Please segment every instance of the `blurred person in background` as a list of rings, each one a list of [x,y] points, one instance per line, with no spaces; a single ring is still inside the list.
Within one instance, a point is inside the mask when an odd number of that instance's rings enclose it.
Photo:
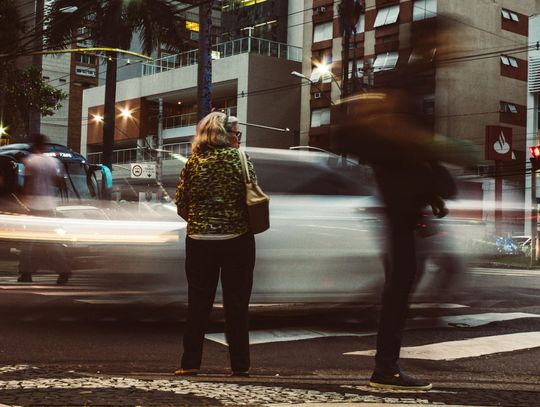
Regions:
[[[221,276],[226,325],[225,329],[229,350],[231,368],[233,376],[247,376],[250,368],[248,309],[252,287],[255,258],[255,242],[253,233],[249,230],[248,215],[245,200],[245,187],[238,148],[241,136],[237,118],[213,111],[200,121],[192,145],[192,154],[182,169],[176,193],[176,203],[179,215],[187,221],[186,253],[185,266],[188,284],[188,312],[183,341],[183,354],[180,368],[175,375],[196,375],[200,368],[206,327],[213,305],[218,281]],[[248,157],[248,163],[251,179],[256,180],[253,165]]]
[[[412,37],[412,52],[408,64],[400,66],[394,72],[382,72],[375,77],[377,88],[342,99],[336,113],[340,115],[337,125],[332,126],[332,141],[334,150],[346,154],[352,154],[372,166],[385,208],[387,235],[387,255],[385,259],[385,285],[382,293],[374,371],[369,382],[370,387],[390,389],[430,390],[433,385],[427,380],[419,379],[402,372],[398,362],[402,341],[402,336],[409,307],[409,298],[414,286],[417,273],[417,260],[416,235],[423,232],[428,240],[431,233],[428,229],[421,230],[426,224],[425,211],[429,206],[434,216],[440,218],[449,214],[444,201],[457,193],[455,182],[440,162],[451,162],[455,164],[471,164],[470,158],[475,159],[475,152],[468,149],[469,145],[434,133],[432,124],[422,110],[422,90],[428,88],[434,74],[436,58],[439,50],[449,51],[450,27],[443,27],[438,15],[439,31],[420,34]]]
[[[31,153],[23,159],[25,174],[22,202],[31,216],[54,217],[57,204],[57,194],[58,188],[63,179],[63,172],[61,164],[58,160],[46,154],[47,137],[42,134],[32,134],[29,139],[31,147]],[[37,243],[29,242],[24,244],[20,254],[19,271],[20,275],[18,282],[32,282],[32,275],[46,258],[50,267],[59,274],[57,284],[66,284],[71,276],[71,271],[63,245],[55,243]]]

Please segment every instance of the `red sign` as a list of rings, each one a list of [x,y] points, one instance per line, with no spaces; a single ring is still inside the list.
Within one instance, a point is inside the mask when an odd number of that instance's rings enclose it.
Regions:
[[[486,126],[485,151],[485,158],[488,160],[499,160],[504,161],[512,159],[512,128],[499,126]]]

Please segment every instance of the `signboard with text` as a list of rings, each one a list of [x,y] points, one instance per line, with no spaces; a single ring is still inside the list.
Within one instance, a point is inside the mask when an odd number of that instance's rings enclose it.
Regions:
[[[144,179],[156,179],[156,165],[152,163],[131,163],[131,178]]]
[[[485,159],[490,160],[508,161],[512,159],[512,128],[500,126],[486,126],[485,151]]]

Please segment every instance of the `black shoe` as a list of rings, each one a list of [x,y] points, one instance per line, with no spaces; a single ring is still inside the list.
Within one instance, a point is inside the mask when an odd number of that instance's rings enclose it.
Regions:
[[[242,371],[240,372],[232,372],[230,376],[233,377],[249,377],[250,375],[248,371]]]
[[[395,373],[373,373],[368,385],[375,388],[394,390],[429,390],[433,387],[430,382],[414,378],[401,372]]]
[[[32,282],[32,274],[30,273],[21,273],[17,280],[19,282]]]
[[[60,273],[56,283],[59,285],[62,285],[67,283],[71,275],[71,273]]]

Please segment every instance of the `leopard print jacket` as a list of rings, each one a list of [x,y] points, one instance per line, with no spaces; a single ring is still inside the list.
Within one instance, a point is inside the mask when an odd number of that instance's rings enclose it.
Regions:
[[[188,216],[187,235],[207,234],[243,234],[249,230],[247,209],[245,202],[245,190],[241,167],[241,163],[237,148],[224,148],[214,149],[191,155],[182,169],[176,191],[176,205],[185,210]],[[256,177],[252,163],[248,156],[248,163],[251,179],[256,181]]]

